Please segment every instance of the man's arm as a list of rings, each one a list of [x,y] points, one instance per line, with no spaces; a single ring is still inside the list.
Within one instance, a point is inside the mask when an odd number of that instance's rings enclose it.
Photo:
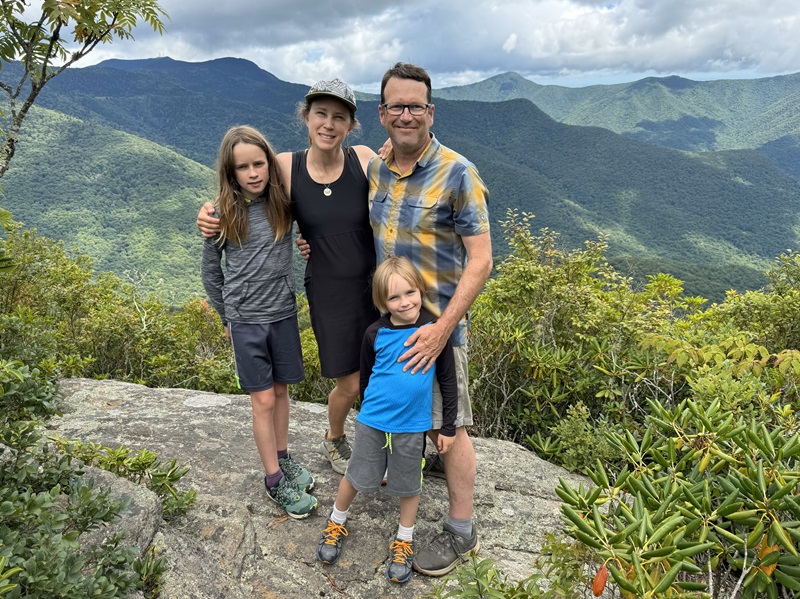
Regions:
[[[411,369],[414,374],[423,366],[423,372],[427,372],[444,347],[445,343],[480,293],[491,272],[493,266],[490,234],[486,232],[478,235],[461,237],[467,253],[467,263],[453,296],[443,313],[435,323],[420,328],[407,339],[405,346],[412,346],[400,357],[399,361],[409,360],[404,367],[404,371]],[[423,365],[418,363],[425,357]]]

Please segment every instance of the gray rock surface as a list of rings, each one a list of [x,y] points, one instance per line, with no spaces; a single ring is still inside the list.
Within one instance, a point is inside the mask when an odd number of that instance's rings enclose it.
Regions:
[[[398,501],[382,492],[358,497],[353,506],[345,549],[337,565],[324,566],[315,560],[315,548],[335,497],[339,476],[331,470],[319,446],[327,421],[324,404],[291,403],[289,450],[315,476],[319,508],[309,519],[297,521],[286,518],[265,493],[261,466],[252,438],[249,398],[245,395],[220,395],[181,389],[153,389],[134,384],[71,378],[60,383],[60,403],[63,415],[48,422],[52,433],[114,447],[146,448],[156,452],[163,463],[173,459],[192,468],[181,482],[198,490],[198,501],[188,514],[169,523],[161,522],[159,505],[140,491],[130,490],[134,501],[121,524],[140,550],[152,543],[169,566],[161,585],[163,599],[227,599],[341,597],[359,598],[420,597],[431,591],[431,579],[416,574],[405,586],[391,583],[384,577],[385,559],[398,522]],[[553,490],[561,476],[578,485],[581,479],[512,443],[475,437],[478,472],[475,494],[475,514],[481,542],[480,556],[493,558],[512,581],[529,575],[545,533],[560,531],[559,501]],[[440,530],[447,513],[447,494],[445,480],[425,479],[415,534],[416,543],[425,543]],[[348,420],[348,433],[352,435],[352,420]],[[125,493],[122,483],[115,490]]]

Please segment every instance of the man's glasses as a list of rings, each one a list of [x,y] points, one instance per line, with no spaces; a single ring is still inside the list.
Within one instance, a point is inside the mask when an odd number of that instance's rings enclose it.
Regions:
[[[394,116],[401,116],[406,108],[412,116],[421,116],[426,113],[431,104],[383,104],[381,105],[388,114]]]

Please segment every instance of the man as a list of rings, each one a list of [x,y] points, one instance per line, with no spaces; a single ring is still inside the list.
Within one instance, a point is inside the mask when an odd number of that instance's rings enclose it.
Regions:
[[[434,324],[420,328],[407,342],[409,349],[399,360],[408,362],[405,369],[428,371],[450,337],[454,349],[458,372],[459,402],[455,441],[451,450],[443,455],[449,496],[449,515],[442,531],[430,545],[415,555],[414,568],[423,574],[441,576],[451,571],[473,549],[478,547],[477,531],[473,523],[473,499],[476,465],[474,449],[465,428],[473,423],[469,398],[466,344],[466,314],[483,287],[493,267],[487,208],[488,192],[474,165],[460,155],[440,144],[430,130],[434,120],[430,78],[423,68],[410,64],[398,63],[385,73],[381,85],[380,119],[392,143],[392,149],[384,161],[373,159],[368,170],[370,189],[370,218],[374,233],[378,263],[390,256],[406,256],[421,271],[429,288],[425,305],[438,319]],[[441,395],[434,389],[434,430],[441,426]]]

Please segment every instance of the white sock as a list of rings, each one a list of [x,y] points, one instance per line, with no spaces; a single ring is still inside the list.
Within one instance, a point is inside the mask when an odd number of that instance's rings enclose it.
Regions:
[[[344,525],[349,515],[349,509],[345,511],[340,511],[334,502],[334,505],[330,517],[333,522],[340,525]]]
[[[414,526],[409,527],[405,527],[399,524],[398,529],[396,536],[399,540],[409,541],[413,540],[413,536]]]

